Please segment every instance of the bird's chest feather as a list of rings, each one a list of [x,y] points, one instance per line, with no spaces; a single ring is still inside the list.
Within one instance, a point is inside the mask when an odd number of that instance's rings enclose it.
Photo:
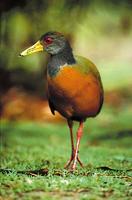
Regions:
[[[63,67],[62,67],[56,76],[52,78],[48,76],[48,84],[49,94],[53,96],[57,96],[59,97],[73,99],[71,100],[76,99],[82,96],[85,100],[85,96],[89,96],[90,99],[90,95],[93,98],[95,92],[95,97],[97,93],[98,88],[99,90],[99,86],[98,82],[94,76],[90,73],[86,74],[80,73],[81,72],[77,70],[76,67],[69,66],[65,66]]]
[[[48,75],[48,80],[49,92],[54,95],[57,95],[65,97],[65,96],[69,97],[69,98],[74,96],[84,82],[83,76],[79,74],[79,72],[75,69],[74,69],[75,67],[64,66],[63,68],[62,66],[60,70],[55,77],[49,77]]]
[[[89,74],[82,73],[75,67],[64,66],[58,73],[55,77],[52,78],[48,76],[48,92],[49,98],[52,102],[56,110],[57,110],[62,114],[65,116],[77,115],[88,116],[94,116],[97,112],[99,108],[100,104],[100,100],[101,90],[99,81],[96,78],[92,73],[87,73]]]

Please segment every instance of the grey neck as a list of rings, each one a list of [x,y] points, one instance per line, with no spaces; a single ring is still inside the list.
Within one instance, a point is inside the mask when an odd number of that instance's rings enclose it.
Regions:
[[[56,75],[57,73],[60,69],[62,67],[66,64],[71,65],[75,64],[76,62],[73,55],[72,50],[70,46],[68,46],[59,53],[54,55],[51,55],[50,62],[49,60],[47,71],[48,71],[48,75],[51,77],[57,76]]]

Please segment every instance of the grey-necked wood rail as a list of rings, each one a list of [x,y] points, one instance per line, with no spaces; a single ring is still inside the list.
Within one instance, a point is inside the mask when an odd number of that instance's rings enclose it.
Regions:
[[[95,117],[100,111],[103,103],[103,88],[101,80],[100,75],[96,67],[89,59],[79,56],[74,56],[70,45],[68,41],[64,36],[64,35],[58,32],[48,32],[41,36],[38,42],[21,53],[20,56],[24,56],[29,55],[33,53],[45,50],[51,56],[47,65],[47,82],[48,84],[47,89],[47,93],[50,110],[54,115],[56,110],[66,119],[70,130],[71,144],[72,149],[71,156],[69,160],[65,166],[65,168],[70,168],[71,171],[75,170],[77,162],[77,160],[82,167],[83,165],[78,156],[80,142],[83,132],[83,124],[87,118],[91,117]],[[76,144],[74,147],[73,130],[72,132],[73,125],[73,121],[79,121],[79,127],[77,131],[77,137]]]

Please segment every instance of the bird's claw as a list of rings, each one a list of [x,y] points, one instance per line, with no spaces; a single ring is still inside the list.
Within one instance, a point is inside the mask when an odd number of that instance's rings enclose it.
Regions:
[[[76,163],[75,158],[73,155],[71,157],[64,167],[65,169],[69,169],[70,171],[74,171],[76,167]],[[79,156],[77,156],[77,160],[82,168],[83,166],[84,168],[83,164],[80,159]]]

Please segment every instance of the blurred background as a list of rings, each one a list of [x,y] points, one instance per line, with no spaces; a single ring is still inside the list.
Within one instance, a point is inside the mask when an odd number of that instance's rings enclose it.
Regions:
[[[104,87],[105,93],[105,100],[103,109],[97,120],[101,125],[106,127],[108,125],[119,129],[131,130],[132,126],[131,122],[132,104],[132,0],[67,0],[52,0],[48,1],[44,0],[39,1],[35,0],[30,1],[26,0],[21,1],[9,0],[0,2],[1,19],[0,38],[0,114],[2,120],[13,121],[22,121],[51,122],[62,121],[62,119],[59,115],[53,116],[50,112],[46,99],[46,92],[45,88],[46,78],[46,64],[49,56],[45,53],[40,53],[30,56],[22,58],[18,57],[19,53],[37,41],[42,34],[48,31],[53,30],[61,32],[65,34],[69,40],[74,50],[74,54],[81,55],[87,57],[93,61],[99,69]]]

